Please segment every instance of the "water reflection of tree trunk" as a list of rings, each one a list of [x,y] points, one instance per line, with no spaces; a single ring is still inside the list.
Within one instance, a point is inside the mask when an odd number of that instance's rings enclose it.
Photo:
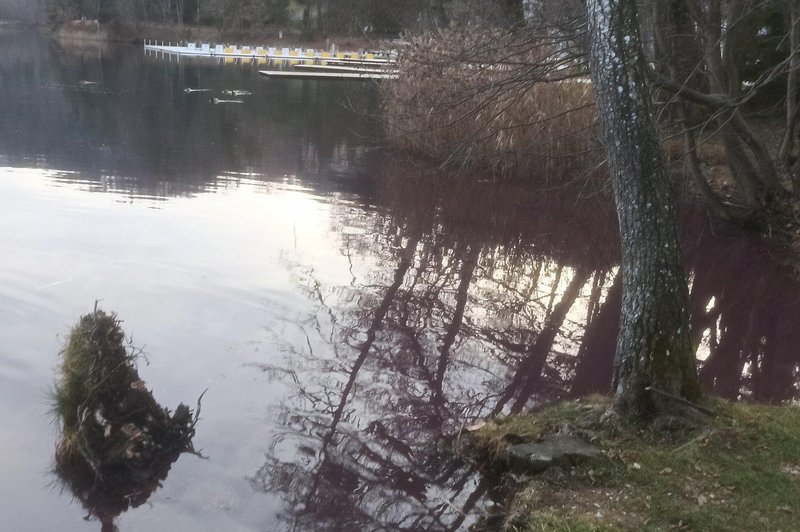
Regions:
[[[360,370],[366,360],[375,341],[378,332],[402,284],[409,269],[413,263],[416,250],[420,235],[416,234],[409,237],[406,246],[403,251],[398,265],[394,273],[393,282],[387,289],[381,302],[375,310],[369,327],[366,332],[366,338],[359,348],[359,354],[351,369],[348,380],[342,392],[339,403],[333,414],[329,429],[323,438],[320,453],[324,461],[327,457],[327,450],[333,439]],[[309,493],[309,497],[316,492],[322,479],[322,472],[324,468],[320,466]]]
[[[757,373],[754,377],[753,388],[755,398],[759,401],[777,403],[789,400],[793,398],[795,390],[794,386],[796,377],[795,370],[797,366],[798,335],[796,331],[788,331],[784,329],[786,323],[798,323],[797,303],[792,309],[782,309],[778,311],[781,315],[793,318],[782,323],[776,320],[769,320],[765,341],[762,347],[763,351]]]
[[[602,289],[606,280],[607,271],[597,271],[593,277],[592,286],[587,307],[586,322],[586,327],[587,329],[592,320],[593,321],[599,311],[600,301],[602,294]]]
[[[563,265],[559,263],[556,270],[555,278],[551,287],[551,291],[545,315],[546,318],[549,317],[553,309],[553,307],[557,293],[558,287],[560,283],[563,271]]]
[[[555,338],[562,326],[568,312],[578,297],[582,288],[590,276],[590,271],[583,269],[577,269],[561,299],[555,306],[545,320],[542,329],[528,349],[513,378],[493,410],[492,415],[498,415],[508,403],[516,397],[515,401],[511,408],[511,412],[519,412],[534,392],[549,354],[552,350]]]
[[[622,293],[622,274],[618,271],[608,292],[606,299],[600,307],[595,316],[587,326],[577,356],[577,365],[571,391],[571,395],[585,395],[590,393],[607,391],[611,381],[613,370],[613,362],[616,345],[616,334],[619,328]]]
[[[478,485],[470,494],[460,509],[458,517],[447,527],[446,531],[452,531],[461,530],[463,524],[467,517],[475,507],[480,500],[497,482],[497,480],[487,475],[481,475]],[[466,479],[472,477],[466,477]]]
[[[753,324],[753,312],[744,312],[740,309],[729,312],[722,311],[720,322],[720,336],[718,344],[710,353],[700,372],[701,380],[708,389],[723,397],[736,398],[740,391],[742,372],[745,362],[744,353]],[[718,304],[723,310],[727,302],[724,295],[720,296]]]
[[[444,404],[443,389],[444,376],[450,359],[450,352],[463,322],[464,313],[468,298],[469,289],[478,260],[480,252],[480,246],[471,244],[468,248],[461,267],[458,287],[456,293],[456,304],[452,318],[448,326],[440,350],[440,355],[434,383],[434,389],[433,400],[434,404],[440,405]]]
[[[702,221],[699,225],[700,232],[685,240],[697,242],[687,250],[687,263],[693,273],[691,301],[693,344],[707,349],[708,355],[701,365],[700,376],[705,387],[721,396],[734,399],[749,392],[759,401],[778,401],[787,399],[795,393],[794,386],[796,359],[795,341],[797,284],[791,273],[791,267],[784,266],[767,257],[763,243],[759,239],[737,234],[735,239],[715,236]]]

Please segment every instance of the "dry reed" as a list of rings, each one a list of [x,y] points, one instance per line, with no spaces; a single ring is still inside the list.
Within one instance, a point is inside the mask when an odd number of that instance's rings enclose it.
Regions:
[[[593,95],[581,61],[570,54],[565,43],[555,42],[543,35],[524,37],[507,30],[452,29],[413,38],[399,60],[400,79],[382,85],[382,103],[390,142],[396,147],[434,160],[452,168],[461,168],[501,177],[520,178],[552,183],[592,174],[602,157],[594,137],[595,112]]]

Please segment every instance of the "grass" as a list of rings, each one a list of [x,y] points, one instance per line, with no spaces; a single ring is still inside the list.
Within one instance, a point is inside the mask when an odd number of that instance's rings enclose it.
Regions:
[[[62,437],[57,453],[61,461],[70,462],[88,454],[89,439],[85,429],[90,426],[87,420],[99,406],[113,401],[123,395],[138,378],[134,366],[134,355],[127,350],[124,344],[124,334],[115,315],[97,310],[91,314],[84,315],[73,328],[61,353],[60,378],[56,384],[53,395],[53,411],[60,421],[62,428]]]
[[[721,416],[700,427],[668,420],[653,427],[630,426],[619,428],[602,425],[598,420],[607,405],[606,398],[593,397],[551,407],[535,414],[508,417],[491,422],[475,433],[475,443],[493,465],[502,468],[504,451],[511,441],[533,441],[566,427],[603,450],[606,459],[583,464],[552,468],[541,475],[525,479],[496,520],[504,530],[542,530],[565,531],[606,530],[796,530],[800,517],[800,408],[792,405],[780,406],[742,404],[713,400],[713,407]]]

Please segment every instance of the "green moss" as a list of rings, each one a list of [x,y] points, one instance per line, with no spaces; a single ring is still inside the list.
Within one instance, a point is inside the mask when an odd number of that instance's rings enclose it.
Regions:
[[[87,416],[93,415],[98,406],[122,396],[133,381],[138,379],[134,366],[135,356],[124,346],[124,333],[116,316],[97,310],[91,314],[84,315],[72,329],[61,353],[60,377],[54,388],[53,397],[53,411],[60,421],[63,429],[63,437],[59,449],[64,457],[76,455],[83,451],[75,448],[86,443],[81,435],[83,422]]]
[[[70,333],[62,351],[58,380],[54,388],[53,411],[58,417],[61,433],[55,454],[55,472],[64,485],[70,489],[89,512],[103,523],[103,529],[114,528],[113,519],[128,508],[141,505],[158,488],[179,455],[184,452],[193,452],[192,442],[197,418],[186,405],[180,404],[173,413],[159,405],[138,374],[135,363],[137,351],[131,348],[115,314],[97,310],[82,317]]]
[[[500,463],[505,446],[521,440],[535,440],[565,427],[601,448],[609,459],[563,469],[553,469],[533,478],[514,494],[503,515],[506,530],[794,530],[800,517],[800,411],[799,407],[737,404],[714,400],[712,406],[721,416],[704,424],[687,424],[673,418],[648,426],[609,426],[598,421],[608,402],[605,398],[593,397],[581,401],[564,403],[535,414],[507,417],[488,424],[474,435],[478,446]]]
[[[140,378],[136,369],[136,351],[128,345],[116,314],[96,310],[92,313],[82,316],[70,333],[61,354],[61,365],[53,396],[53,410],[61,425],[62,433],[56,454],[57,465],[62,468],[90,468],[93,475],[113,475],[147,467],[153,462],[191,448],[195,420],[186,405],[179,405],[174,414],[160,406]]]

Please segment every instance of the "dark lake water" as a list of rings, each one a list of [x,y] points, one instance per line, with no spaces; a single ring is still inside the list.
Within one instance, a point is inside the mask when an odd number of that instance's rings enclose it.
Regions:
[[[95,302],[116,313],[150,362],[138,370],[162,405],[193,402],[207,388],[194,443],[208,459],[184,454],[147,502],[116,517],[120,530],[457,530],[466,528],[494,498],[495,483],[444,452],[446,439],[478,419],[563,397],[608,389],[620,297],[613,207],[602,196],[559,187],[541,190],[484,182],[438,182],[420,168],[382,150],[375,87],[358,83],[260,79],[254,66],[150,57],[136,46],[65,47],[35,34],[0,31],[0,257],[0,476],[0,531],[99,530],[101,525],[69,490],[62,489],[53,473],[57,429],[48,402],[65,333]],[[701,377],[708,388],[726,397],[778,402],[798,397],[800,287],[788,261],[754,236],[707,224],[701,215],[684,208],[683,235]],[[226,90],[246,90],[243,103],[213,104]]]

